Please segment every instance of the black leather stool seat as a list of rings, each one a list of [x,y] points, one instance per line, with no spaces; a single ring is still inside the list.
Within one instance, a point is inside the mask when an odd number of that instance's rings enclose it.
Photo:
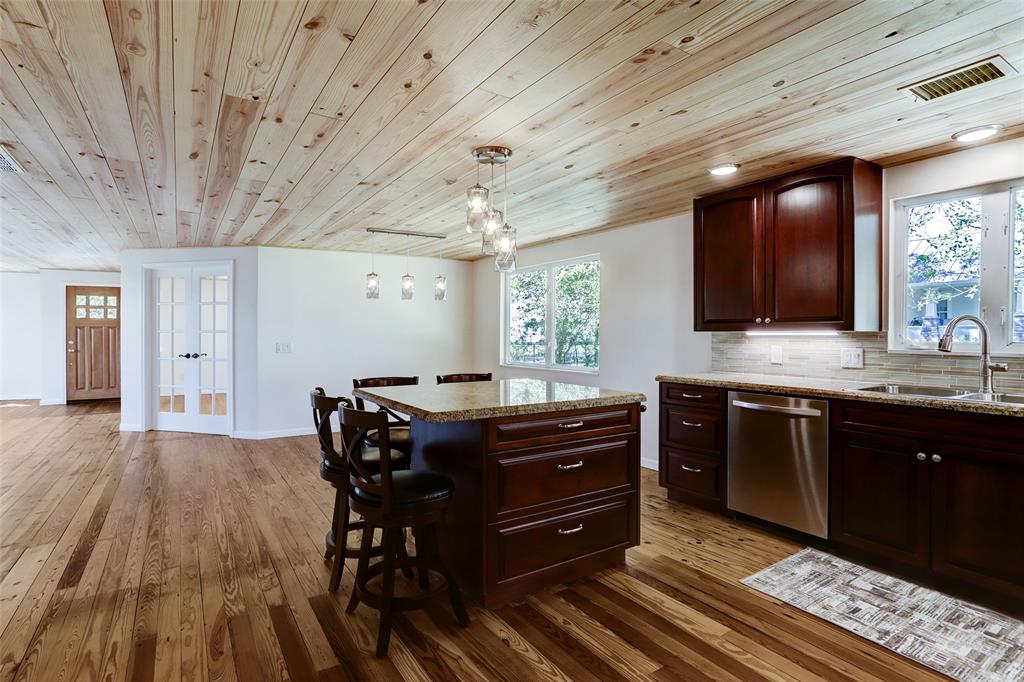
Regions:
[[[454,482],[446,475],[428,471],[401,470],[392,472],[392,488],[395,505],[409,505],[440,500],[451,496],[454,489]],[[380,504],[380,496],[357,487],[352,492],[359,500],[368,504]],[[379,474],[373,477],[374,481],[380,482]]]
[[[373,448],[365,447],[361,449],[362,457],[362,461],[372,467],[379,468],[380,462],[380,452],[378,448],[374,447]],[[406,454],[400,451],[394,450],[390,450],[391,462],[398,462],[406,459]]]
[[[393,426],[388,428],[389,434],[389,440],[391,447],[405,450],[411,442],[411,431],[410,427],[404,426]],[[379,445],[379,434],[377,430],[372,430],[367,432],[365,440],[368,445],[375,447]]]

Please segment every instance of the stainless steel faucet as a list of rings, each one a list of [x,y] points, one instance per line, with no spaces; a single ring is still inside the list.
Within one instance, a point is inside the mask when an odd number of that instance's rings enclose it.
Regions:
[[[990,332],[985,322],[977,316],[965,314],[957,317],[949,322],[943,335],[938,343],[938,350],[944,352],[951,352],[953,345],[953,335],[956,327],[962,322],[967,321],[974,322],[979,327],[981,339],[981,348],[979,374],[979,393],[988,396],[993,395],[993,371],[1007,371],[1009,366],[1005,363],[995,363],[991,361],[989,340]]]

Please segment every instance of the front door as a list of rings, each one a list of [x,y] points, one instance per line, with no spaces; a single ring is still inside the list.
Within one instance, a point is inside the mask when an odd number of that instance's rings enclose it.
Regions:
[[[227,264],[160,268],[151,270],[150,295],[152,340],[150,350],[153,361],[150,385],[153,409],[153,427],[158,430],[184,431],[202,433],[229,434],[231,430],[232,370],[232,292],[230,268]]]
[[[66,354],[67,358],[66,375],[67,400],[109,399],[120,397],[120,358],[119,354],[120,328],[119,287],[67,286],[66,291]]]

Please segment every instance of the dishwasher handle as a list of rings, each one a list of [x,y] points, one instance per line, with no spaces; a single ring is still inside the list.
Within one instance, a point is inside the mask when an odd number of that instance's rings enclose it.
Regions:
[[[805,417],[820,417],[822,413],[819,409],[779,406],[761,403],[757,403],[733,399],[732,405],[739,408]]]

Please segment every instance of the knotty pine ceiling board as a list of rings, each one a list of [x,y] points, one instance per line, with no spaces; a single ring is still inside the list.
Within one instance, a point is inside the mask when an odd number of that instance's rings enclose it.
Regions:
[[[1004,139],[1024,134],[1024,6],[1017,0],[452,0],[218,0],[5,0],[0,6],[0,142],[26,172],[0,175],[0,269],[29,271],[41,268],[114,269],[121,248],[246,245],[436,253],[436,242],[396,237],[370,239],[365,227],[445,232],[445,255],[468,259],[479,257],[478,240],[463,229],[464,191],[477,177],[470,149],[487,143],[511,146],[509,213],[523,246],[689,211],[694,196],[850,154],[889,165],[955,151],[951,133],[981,123],[1002,123]],[[924,104],[897,92],[902,85],[999,53],[1019,72],[1004,79]],[[727,161],[740,162],[741,172],[726,179],[711,177],[706,168]]]

